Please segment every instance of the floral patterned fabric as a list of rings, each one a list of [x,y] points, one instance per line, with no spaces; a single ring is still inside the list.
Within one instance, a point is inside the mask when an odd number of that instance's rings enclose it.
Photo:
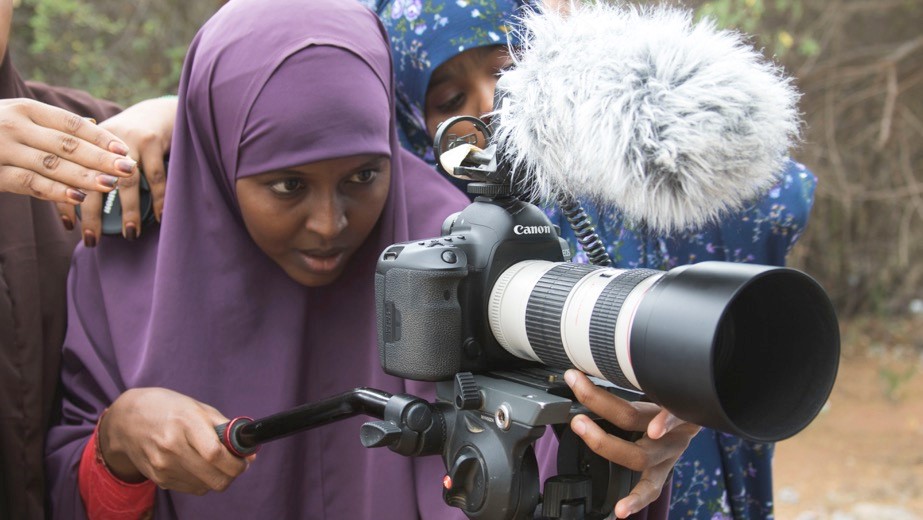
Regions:
[[[816,183],[816,177],[800,163],[789,161],[778,183],[761,199],[735,215],[723,219],[720,224],[683,232],[667,237],[649,235],[637,229],[623,219],[616,209],[600,209],[590,205],[584,205],[615,266],[623,268],[637,268],[668,269],[681,265],[710,260],[744,262],[771,265],[784,265],[786,256],[803,231],[808,219]],[[569,241],[574,249],[574,261],[581,263],[588,262],[565,218],[556,207],[549,207],[546,212],[553,222],[561,226],[562,236]]]
[[[667,237],[650,236],[631,228],[616,211],[584,206],[616,267],[667,269],[680,265],[712,260],[755,263],[769,265],[784,265],[786,256],[805,228],[813,202],[816,177],[802,165],[790,160],[779,182],[764,198],[737,214],[708,227]],[[676,465],[674,471],[670,519],[759,520],[773,518],[771,466],[774,445],[755,443],[704,428],[693,440]],[[557,208],[547,208],[546,212],[574,249],[574,262],[588,263],[567,221]]]
[[[524,4],[524,0],[388,0],[379,2],[377,12],[389,34],[396,79],[397,107],[400,138],[403,146],[431,164],[435,164],[432,148],[432,140],[427,132],[424,117],[424,102],[431,75],[436,68],[465,50],[492,45],[518,45],[510,24]]]

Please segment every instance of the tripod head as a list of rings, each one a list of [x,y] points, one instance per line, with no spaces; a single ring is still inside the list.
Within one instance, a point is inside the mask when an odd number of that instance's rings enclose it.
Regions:
[[[393,394],[363,387],[258,420],[237,418],[215,428],[221,440],[233,453],[244,456],[255,451],[263,443],[357,415],[365,415],[379,419],[361,426],[360,440],[366,448],[386,447],[405,456],[440,455],[444,461],[443,498],[447,504],[462,509],[469,518],[522,520],[529,519],[606,519],[616,503],[638,482],[639,474],[613,464],[595,454],[568,428],[570,418],[579,413],[591,415],[573,396],[558,369],[530,368],[515,371],[483,374],[458,373],[454,380],[437,383],[437,400],[432,403],[408,394]],[[545,480],[544,496],[540,493],[538,465],[533,445],[545,432],[550,425],[558,438],[557,467],[559,474]],[[610,433],[634,441],[641,433],[620,431],[604,420],[596,421]],[[641,395],[616,388],[601,380],[597,383],[626,399],[637,400]]]

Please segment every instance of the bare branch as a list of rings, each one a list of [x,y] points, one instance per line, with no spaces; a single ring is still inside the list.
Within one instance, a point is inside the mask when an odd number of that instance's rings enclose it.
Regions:
[[[887,144],[891,134],[891,129],[898,92],[897,68],[895,64],[891,64],[887,69],[886,76],[886,93],[882,117],[881,117],[879,136],[875,148],[878,151],[882,151]]]
[[[896,64],[923,46],[923,35],[913,40],[901,44],[893,53],[886,57],[886,60]]]
[[[860,14],[868,11],[879,12],[886,11],[892,9],[902,9],[907,7],[907,0],[870,0],[866,1],[855,1],[847,3],[842,9],[851,14]]]

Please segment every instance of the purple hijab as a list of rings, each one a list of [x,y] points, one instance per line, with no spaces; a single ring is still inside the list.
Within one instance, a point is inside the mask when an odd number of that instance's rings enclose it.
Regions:
[[[76,464],[101,412],[127,388],[167,387],[215,407],[226,415],[262,417],[363,385],[394,393],[430,391],[426,386],[385,375],[380,368],[376,339],[373,275],[378,253],[391,243],[438,235],[443,218],[467,204],[465,197],[423,163],[399,147],[394,124],[390,55],[385,34],[373,12],[346,0],[234,0],[221,9],[197,34],[184,65],[162,226],[132,244],[106,238],[96,250],[78,248],[69,278],[69,322],[63,362],[63,420],[50,433],[46,452],[54,517],[84,518],[76,481]],[[441,503],[441,477],[445,473],[439,458],[409,459],[383,449],[364,449],[359,442],[359,427],[366,419],[356,418],[267,444],[254,463],[226,492],[197,496],[158,490],[155,518],[462,518],[459,512]],[[234,182],[240,177],[321,160],[368,153],[391,156],[391,191],[379,222],[339,280],[322,288],[308,288],[294,282],[256,246],[241,222]]]

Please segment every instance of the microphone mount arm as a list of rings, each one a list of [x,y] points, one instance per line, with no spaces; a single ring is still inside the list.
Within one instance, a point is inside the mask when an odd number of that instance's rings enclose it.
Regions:
[[[499,159],[496,144],[489,144],[484,150],[475,146],[479,141],[477,133],[481,134],[485,142],[489,143],[493,134],[489,125],[480,119],[472,116],[456,116],[440,124],[435,135],[433,148],[437,165],[440,170],[456,178],[472,181],[467,188],[469,193],[493,198],[515,194],[512,184],[513,177],[511,168]],[[557,202],[569,224],[574,232],[578,242],[592,264],[603,266],[610,266],[612,262],[603,242],[596,232],[591,220],[575,197],[561,192]],[[471,124],[474,128],[475,132],[463,133],[459,132],[454,128],[460,124]]]

